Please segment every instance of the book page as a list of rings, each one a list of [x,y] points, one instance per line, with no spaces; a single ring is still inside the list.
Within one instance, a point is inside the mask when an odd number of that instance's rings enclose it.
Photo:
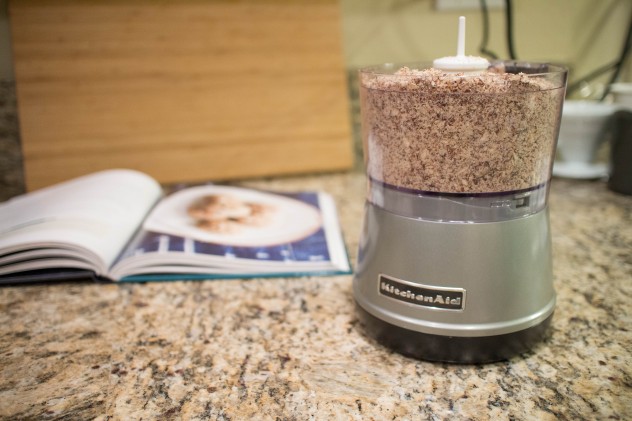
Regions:
[[[293,242],[306,238],[322,227],[322,218],[316,193],[309,193],[282,194],[231,186],[211,185],[203,185],[183,189],[168,196],[152,211],[145,221],[144,230],[185,238],[190,238],[200,242],[235,247],[266,247]]]
[[[0,254],[29,249],[44,244],[48,247],[64,243],[69,244],[76,248],[90,250],[90,254],[98,256],[101,261],[97,263],[99,274],[103,275],[142,222],[145,216],[162,194],[160,185],[147,175],[131,170],[108,170],[82,177],[21,196],[15,198],[0,205]]]
[[[317,192],[275,193],[229,186],[207,185],[183,189],[167,197],[157,205],[146,219],[142,229],[130,243],[113,270],[115,277],[137,273],[178,271],[184,273],[279,273],[333,270],[349,270],[348,261],[335,214],[335,207],[329,195]]]

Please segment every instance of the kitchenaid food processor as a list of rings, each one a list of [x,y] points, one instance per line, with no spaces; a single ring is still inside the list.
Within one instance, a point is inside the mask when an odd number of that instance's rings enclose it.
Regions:
[[[428,360],[469,363],[502,360],[527,350],[543,338],[555,308],[555,294],[552,283],[551,243],[547,203],[550,178],[566,84],[566,69],[543,63],[492,62],[463,55],[464,26],[460,26],[457,56],[427,64],[376,66],[360,70],[360,88],[363,141],[368,187],[356,274],[353,286],[359,317],[366,331],[380,342],[404,354]]]

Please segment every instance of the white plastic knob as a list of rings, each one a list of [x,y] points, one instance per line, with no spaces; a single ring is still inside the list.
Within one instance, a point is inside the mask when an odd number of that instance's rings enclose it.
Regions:
[[[465,55],[465,17],[461,16],[459,19],[458,36],[457,51],[457,55],[439,58],[433,61],[433,67],[440,70],[453,73],[461,72],[464,73],[479,73],[484,71],[488,68],[490,64],[488,60],[482,57]]]

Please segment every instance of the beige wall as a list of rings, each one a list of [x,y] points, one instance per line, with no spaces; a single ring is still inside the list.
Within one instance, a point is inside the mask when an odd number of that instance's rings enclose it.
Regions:
[[[352,68],[385,62],[403,62],[432,60],[437,57],[454,54],[456,50],[456,34],[458,15],[464,15],[467,19],[466,55],[477,55],[482,33],[482,19],[480,11],[451,12],[435,11],[435,0],[341,0],[343,15],[343,31],[346,63]],[[628,0],[514,0],[514,36],[516,53],[521,60],[561,62],[569,66],[571,82],[597,68],[616,59],[622,47],[632,7],[632,2]],[[508,58],[505,40],[505,27],[504,10],[490,10],[490,37],[488,48],[503,58]],[[610,74],[597,80],[583,93],[597,95]],[[632,81],[630,59],[623,75],[625,81]]]
[[[453,12],[437,12],[434,7],[435,0],[340,0],[342,9],[343,39],[347,67],[352,68],[385,62],[404,62],[430,60],[436,57],[452,54],[455,50],[457,19],[461,13],[468,18],[467,54],[477,54],[482,32],[482,19],[479,11]],[[567,64],[571,69],[571,82],[585,75],[596,68],[615,59],[621,48],[632,6],[631,0],[514,0],[515,16],[515,47],[519,58],[527,60],[548,60]],[[6,8],[6,0],[0,0],[0,78],[9,79],[13,78]],[[490,9],[490,49],[506,59],[504,12]],[[591,84],[592,95],[597,95],[604,81],[608,79],[607,75]],[[632,82],[632,59],[629,59],[623,77],[624,81]]]

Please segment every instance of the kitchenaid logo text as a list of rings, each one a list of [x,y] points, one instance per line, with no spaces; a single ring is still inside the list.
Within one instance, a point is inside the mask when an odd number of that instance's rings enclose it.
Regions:
[[[453,310],[464,310],[465,290],[456,288],[440,288],[414,284],[404,281],[394,279],[381,274],[378,278],[379,286],[379,294],[391,298],[408,303],[426,307]]]

